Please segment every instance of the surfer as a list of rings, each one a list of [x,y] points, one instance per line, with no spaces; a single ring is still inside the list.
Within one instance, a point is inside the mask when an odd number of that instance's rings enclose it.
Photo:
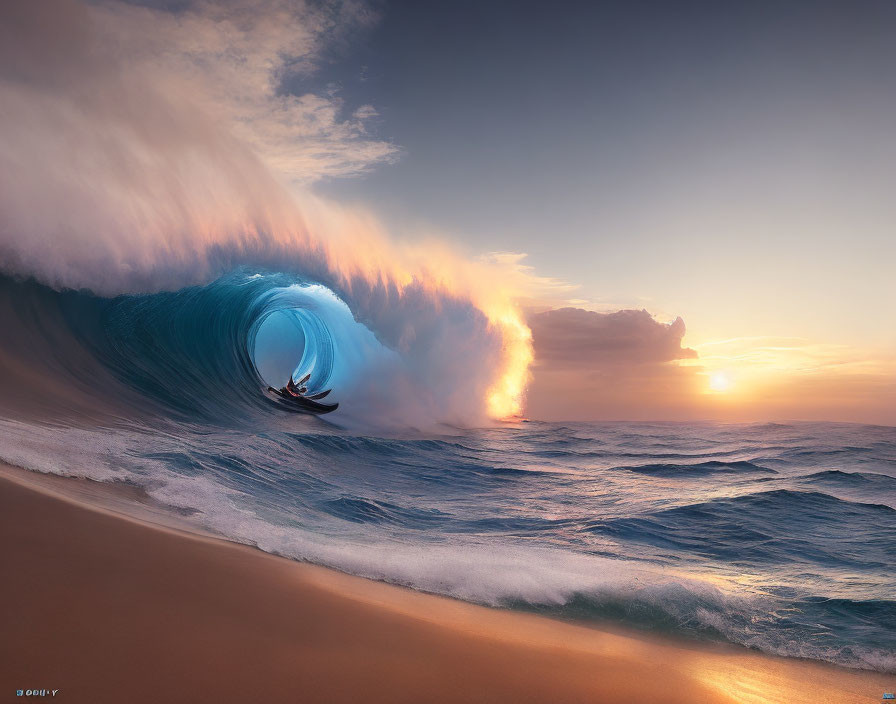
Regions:
[[[309,413],[318,414],[328,413],[337,409],[339,404],[335,403],[331,404],[320,403],[320,400],[329,395],[330,389],[309,394],[306,384],[310,377],[310,373],[297,382],[290,376],[285,386],[278,389],[268,387],[269,391],[288,401],[291,409]]]
[[[295,398],[303,397],[308,391],[306,384],[310,378],[310,373],[306,375],[296,383],[291,374],[286,386],[281,389],[281,392],[284,392]]]
[[[307,387],[303,386],[299,388],[295,383],[291,376],[288,382],[284,389],[288,394],[294,397],[298,398],[304,395],[307,391]]]

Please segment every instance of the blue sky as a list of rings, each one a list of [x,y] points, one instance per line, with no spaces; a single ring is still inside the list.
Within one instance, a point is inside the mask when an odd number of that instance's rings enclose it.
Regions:
[[[810,2],[440,3],[394,2],[375,5],[379,19],[330,47],[314,77],[297,79],[296,92],[332,83],[347,108],[371,103],[380,115],[370,128],[402,149],[398,159],[357,178],[330,180],[319,187],[328,194],[368,204],[398,232],[412,238],[421,226],[434,228],[473,251],[506,250],[526,252],[539,271],[581,285],[578,295],[596,305],[645,306],[666,317],[681,314],[698,340],[749,334],[824,336],[879,345],[893,344],[893,333],[874,320],[893,303],[894,289],[886,270],[896,255],[892,224],[896,211],[890,193],[896,144],[889,117],[895,113],[896,4]]]

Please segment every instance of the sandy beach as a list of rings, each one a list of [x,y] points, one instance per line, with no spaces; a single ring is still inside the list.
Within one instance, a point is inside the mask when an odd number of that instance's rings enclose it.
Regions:
[[[268,555],[255,549],[135,520],[58,493],[53,484],[72,480],[34,481],[23,471],[7,469],[0,479],[0,519],[2,523],[4,630],[0,660],[3,700],[15,698],[17,689],[59,690],[54,699],[72,702],[621,702],[873,702],[894,686],[894,677],[734,650],[712,649],[601,631],[536,616],[485,608],[370,581]]]

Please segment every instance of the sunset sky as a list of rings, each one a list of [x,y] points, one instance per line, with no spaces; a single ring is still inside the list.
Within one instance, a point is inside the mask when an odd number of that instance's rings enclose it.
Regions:
[[[609,383],[596,356],[591,382],[585,364],[566,374],[563,365],[540,361],[530,393],[530,413],[587,417],[831,418],[896,423],[896,275],[896,199],[893,195],[896,140],[891,117],[895,114],[896,6],[888,2],[812,2],[571,3],[563,5],[509,2],[433,4],[393,2],[380,5],[376,22],[332,50],[313,80],[336,88],[347,105],[371,103],[379,113],[375,130],[400,148],[394,162],[357,178],[323,182],[321,189],[368,205],[408,238],[424,227],[464,244],[468,249],[524,252],[538,273],[577,285],[567,305],[600,311],[644,308],[666,323],[681,315],[688,330],[682,344],[698,354],[683,361],[632,365],[624,391]]]
[[[8,4],[0,31],[0,125],[6,137],[0,153],[0,210],[4,215],[0,254],[53,285],[84,285],[73,261],[106,240],[105,256],[118,256],[130,271],[163,259],[174,270],[188,259],[177,247],[218,246],[217,233],[242,243],[232,225],[262,214],[267,222],[293,221],[281,185],[303,203],[303,222],[363,226],[345,251],[391,265],[390,249],[371,244],[381,236],[400,247],[435,241],[476,266],[453,265],[453,278],[493,322],[507,320],[505,298],[482,290],[511,281],[517,314],[506,329],[529,325],[534,353],[525,415],[544,419],[733,420],[821,419],[896,424],[896,200],[893,196],[896,158],[896,5],[888,0],[786,2],[474,2],[430,3],[377,0],[335,2],[144,0],[139,2],[55,0],[44,5]],[[497,262],[505,273],[492,281],[485,262]],[[188,227],[195,233],[186,245],[173,235]],[[440,265],[444,248],[431,247],[431,262]]]

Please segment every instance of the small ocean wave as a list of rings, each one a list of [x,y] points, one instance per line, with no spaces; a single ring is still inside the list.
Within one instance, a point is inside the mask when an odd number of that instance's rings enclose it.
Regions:
[[[444,522],[443,518],[445,514],[437,510],[422,510],[404,507],[382,501],[373,501],[355,497],[342,497],[321,503],[324,510],[331,515],[349,521],[359,523],[388,523],[405,526],[411,528],[431,527]]]
[[[661,476],[673,477],[703,475],[718,473],[754,473],[777,474],[778,471],[746,461],[733,461],[729,462],[714,460],[693,464],[652,464],[618,467],[618,469],[639,473]]]
[[[800,480],[820,484],[830,484],[836,486],[844,486],[860,488],[876,487],[886,491],[896,491],[896,478],[884,474],[867,472],[847,472],[840,470],[825,470],[800,477]]]
[[[590,531],[633,542],[640,542],[701,558],[708,556],[738,566],[784,563],[791,565],[808,562],[827,567],[846,567],[862,569],[881,569],[896,557],[896,510],[884,505],[847,501],[823,493],[777,489],[758,493],[681,506],[640,516],[596,521],[589,527]]]
[[[463,450],[476,451],[456,442],[426,438],[414,439],[403,439],[311,433],[307,434],[293,434],[289,436],[298,444],[318,452],[345,454],[361,453],[394,456],[417,456],[421,453],[439,453],[447,451],[455,452]]]

